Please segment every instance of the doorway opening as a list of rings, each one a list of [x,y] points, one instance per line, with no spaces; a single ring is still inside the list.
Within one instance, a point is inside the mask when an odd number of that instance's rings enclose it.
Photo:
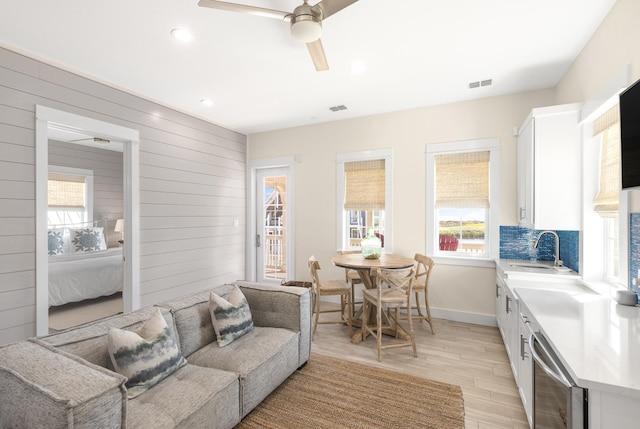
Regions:
[[[36,335],[46,335],[49,331],[49,266],[48,262],[49,244],[47,221],[48,207],[49,143],[50,136],[58,136],[62,134],[91,136],[96,139],[107,140],[122,145],[123,173],[123,229],[124,245],[122,249],[122,306],[124,312],[130,312],[140,307],[139,274],[139,160],[139,132],[125,127],[37,105],[36,110],[36,283]]]
[[[295,279],[294,258],[293,192],[292,169],[290,165],[291,160],[265,160],[258,165],[250,166],[251,181],[250,201],[250,218],[248,236],[252,240],[248,244],[247,278],[260,282],[275,283]]]

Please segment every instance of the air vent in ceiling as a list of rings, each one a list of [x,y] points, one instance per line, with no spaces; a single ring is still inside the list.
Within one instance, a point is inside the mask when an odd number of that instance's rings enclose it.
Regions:
[[[339,106],[335,106],[328,108],[333,112],[335,112],[343,110],[347,110],[347,107],[344,105],[337,105]]]
[[[469,83],[468,85],[470,89],[474,89],[479,87],[483,87],[492,85],[492,79],[488,79],[486,80],[478,81]]]

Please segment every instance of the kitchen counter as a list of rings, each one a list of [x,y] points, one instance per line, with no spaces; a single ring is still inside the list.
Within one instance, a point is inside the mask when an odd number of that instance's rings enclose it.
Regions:
[[[631,307],[619,305],[609,297],[598,294],[588,289],[570,288],[566,290],[549,288],[534,288],[508,281],[509,285],[520,299],[520,303],[533,315],[542,332],[577,385],[589,389],[640,398],[640,346],[640,306]]]

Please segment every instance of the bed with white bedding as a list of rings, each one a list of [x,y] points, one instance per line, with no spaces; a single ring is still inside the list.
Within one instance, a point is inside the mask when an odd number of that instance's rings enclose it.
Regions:
[[[104,250],[87,253],[49,256],[49,306],[56,306],[71,302],[76,302],[110,295],[122,291],[123,282],[122,248],[113,248]]]
[[[69,226],[58,226],[49,229],[48,237],[49,245],[49,306],[57,306],[69,303],[106,296],[122,291],[123,285],[123,267],[122,248],[118,247],[107,249],[106,241],[104,235],[104,228],[85,224]]]

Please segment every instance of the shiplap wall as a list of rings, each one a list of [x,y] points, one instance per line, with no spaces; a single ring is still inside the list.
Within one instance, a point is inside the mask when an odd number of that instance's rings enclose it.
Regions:
[[[0,47],[0,345],[35,335],[35,108],[36,104],[140,130],[140,285],[142,306],[149,305],[244,277],[245,251],[245,227],[246,136],[46,64]],[[232,227],[234,219],[239,221],[239,227]]]
[[[77,144],[49,140],[48,146],[49,164],[52,165],[85,169],[93,171],[93,221],[100,221],[100,226],[105,225],[105,233],[109,247],[117,246],[121,235],[113,231],[117,219],[123,217],[123,206],[124,202],[123,187],[123,152],[108,150]]]

